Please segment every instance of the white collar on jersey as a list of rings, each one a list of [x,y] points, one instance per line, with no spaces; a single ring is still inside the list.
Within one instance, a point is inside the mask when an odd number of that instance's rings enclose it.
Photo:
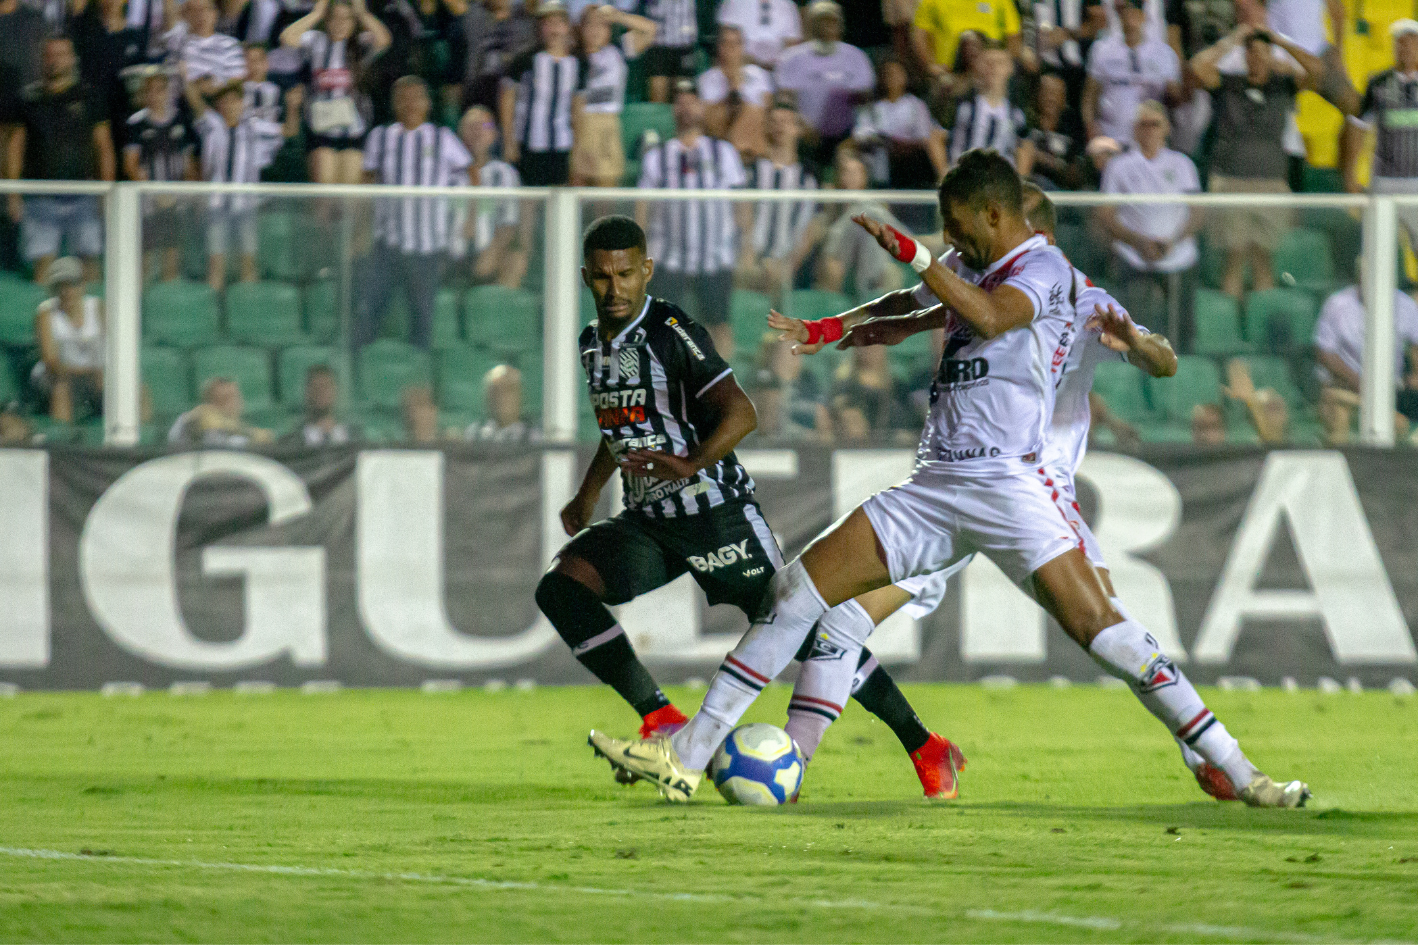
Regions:
[[[1007,263],[1016,259],[1024,252],[1049,246],[1047,240],[1042,234],[1036,233],[1030,238],[1024,241],[1003,255],[983,272],[982,276],[987,277]]]
[[[647,292],[645,302],[639,315],[615,336],[610,341],[611,346],[618,346],[627,335],[630,332],[642,322],[646,315],[651,303],[652,298]],[[596,332],[599,339],[599,325]]]

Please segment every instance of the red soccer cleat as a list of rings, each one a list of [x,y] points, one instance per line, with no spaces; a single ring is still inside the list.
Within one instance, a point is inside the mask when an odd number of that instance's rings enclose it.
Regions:
[[[1204,762],[1193,771],[1198,784],[1205,793],[1221,801],[1235,801],[1240,799],[1236,790],[1228,777],[1219,769]]]
[[[958,798],[958,774],[966,765],[965,756],[957,746],[937,733],[932,733],[927,743],[910,756],[927,798],[949,800]]]
[[[688,718],[673,705],[666,705],[644,717],[639,732],[639,736],[642,740],[647,739],[659,734],[671,735],[680,730],[688,722]]]

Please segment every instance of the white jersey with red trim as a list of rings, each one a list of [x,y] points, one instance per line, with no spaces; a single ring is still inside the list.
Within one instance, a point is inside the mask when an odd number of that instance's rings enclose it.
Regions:
[[[1023,292],[1033,305],[1033,321],[989,340],[980,337],[952,310],[946,325],[947,342],[931,391],[931,408],[917,454],[918,465],[969,477],[1022,473],[1039,464],[1054,411],[1055,394],[1077,330],[1073,270],[1064,255],[1039,234],[1025,241],[981,273],[967,268],[951,250],[940,261],[963,279],[989,291],[1006,284]],[[916,291],[915,301],[924,308],[938,302],[924,283]]]

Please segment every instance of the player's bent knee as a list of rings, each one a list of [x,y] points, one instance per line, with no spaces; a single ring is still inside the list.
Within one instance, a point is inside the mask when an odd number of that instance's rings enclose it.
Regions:
[[[589,588],[579,581],[558,570],[554,570],[545,574],[539,582],[535,592],[537,606],[563,637],[570,633],[579,639],[567,641],[574,644],[581,642],[578,630],[585,622],[588,611],[604,610],[597,595]]]
[[[557,558],[547,574],[559,574],[582,585],[599,600],[605,599],[605,582],[593,564],[574,554],[563,554]]]

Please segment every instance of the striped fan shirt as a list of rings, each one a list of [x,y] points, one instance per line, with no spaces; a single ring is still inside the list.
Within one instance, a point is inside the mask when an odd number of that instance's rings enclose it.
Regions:
[[[323,30],[311,30],[301,37],[301,50],[310,71],[309,94],[306,108],[312,130],[321,136],[336,138],[359,138],[367,129],[363,105],[357,87],[360,71],[373,58],[364,51],[370,47],[363,37],[332,42]],[[337,109],[331,104],[348,99],[348,108]],[[335,121],[336,116],[345,121]]]
[[[659,47],[682,48],[693,46],[698,40],[698,28],[696,0],[646,0],[643,14],[656,22],[657,28],[654,45]]]
[[[458,202],[454,214],[449,240],[449,254],[457,259],[466,257],[470,249],[475,254],[481,253],[491,244],[498,229],[517,226],[520,220],[520,207],[517,199],[475,198]],[[472,185],[484,187],[520,187],[520,176],[513,166],[501,160],[492,160],[482,167]],[[466,224],[471,213],[472,225],[470,234]]]
[[[604,442],[617,460],[630,449],[646,449],[684,456],[714,430],[719,418],[701,400],[705,393],[734,373],[718,354],[707,332],[674,304],[648,297],[640,315],[613,338],[602,339],[597,324],[586,326],[578,342],[593,407]],[[728,501],[752,496],[755,484],[732,451],[720,461],[686,479],[666,480],[633,476],[621,470],[625,508],[653,518],[673,518],[703,513]]]
[[[246,77],[246,66],[243,52],[239,42],[233,37],[220,33],[215,33],[207,37],[197,37],[188,33],[185,24],[180,24],[167,34],[169,46],[178,60],[178,76],[185,75],[188,82],[210,77],[218,84]]]
[[[378,176],[378,182],[386,185],[436,187],[460,186],[466,183],[466,170],[471,163],[471,158],[461,141],[448,129],[426,122],[411,131],[399,122],[377,127],[370,133],[365,146],[364,170]],[[402,197],[377,199],[375,211],[375,236],[391,248],[406,253],[429,254],[445,251],[449,243],[451,208],[447,197]]]
[[[279,88],[274,82],[268,81],[257,82],[249,80],[244,83],[243,98],[245,113],[272,122],[280,122],[282,118],[282,96]]]
[[[515,125],[518,141],[526,152],[569,152],[573,144],[571,116],[573,98],[584,90],[587,74],[586,61],[576,56],[557,57],[543,50],[533,52],[516,59],[509,68],[509,74],[517,86]]]
[[[270,164],[284,141],[280,125],[251,116],[244,117],[234,128],[230,127],[215,110],[206,110],[194,125],[201,141],[201,166],[204,181],[216,183],[258,183],[262,170]],[[240,212],[253,209],[258,198],[246,194],[232,195],[216,194],[209,199],[211,208]]]
[[[140,166],[144,169],[150,181],[185,181],[188,160],[195,153],[197,139],[192,128],[178,118],[175,112],[165,120],[153,118],[149,109],[142,109],[130,117],[127,122],[125,151],[137,153]]]
[[[798,202],[760,201],[756,208],[751,233],[752,247],[757,257],[780,259],[787,257],[800,242],[817,210],[817,204],[809,199]],[[760,158],[752,166],[751,188],[761,190],[814,190],[818,186],[816,178],[799,163],[780,167],[768,158]]]
[[[736,255],[737,233],[732,203],[722,200],[688,200],[656,201],[650,205],[650,224],[647,236],[650,254],[665,271],[688,274],[713,274],[733,267]],[[638,187],[643,189],[694,190],[740,188],[746,183],[746,174],[738,151],[729,142],[700,135],[693,144],[687,146],[678,138],[672,138],[644,153]]]
[[[990,104],[983,95],[978,94],[959,103],[949,137],[949,159],[952,165],[967,151],[978,148],[994,148],[1013,165],[1017,146],[1027,136],[1028,130],[1023,110],[1006,100],[996,105]]]
[[[1377,137],[1374,153],[1373,175],[1387,178],[1418,178],[1418,74],[1406,74],[1390,69],[1376,75],[1369,81],[1360,110],[1365,122],[1375,128]]]

